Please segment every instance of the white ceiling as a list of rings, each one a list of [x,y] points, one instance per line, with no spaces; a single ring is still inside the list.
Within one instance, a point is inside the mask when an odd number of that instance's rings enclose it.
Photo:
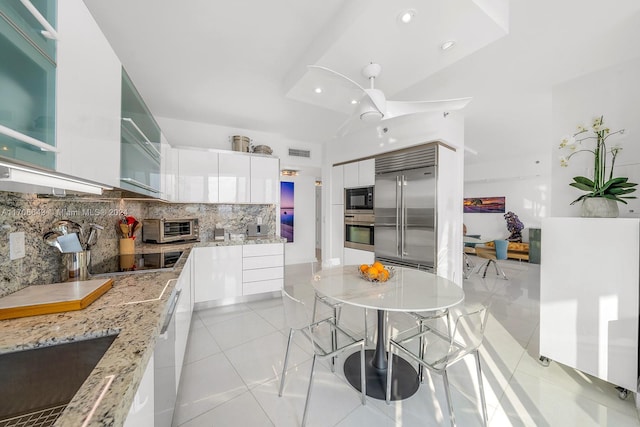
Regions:
[[[159,116],[280,134],[288,138],[321,143],[331,139],[348,116],[321,102],[309,89],[316,84],[308,80],[306,64],[327,66],[366,86],[359,69],[371,60],[384,66],[376,84],[389,98],[411,101],[472,96],[474,101],[466,108],[465,143],[480,154],[466,157],[469,164],[505,154],[505,148],[513,149],[513,158],[519,155],[542,156],[550,138],[548,125],[551,117],[551,86],[609,65],[640,56],[640,1],[618,0],[605,4],[598,0],[510,0],[508,22],[500,16],[506,0],[327,0],[319,1],[281,0],[188,0],[85,0],[152,112]],[[417,10],[415,21],[406,27],[397,22],[397,14],[408,7]],[[441,52],[439,45],[450,38],[458,42],[452,50]]]

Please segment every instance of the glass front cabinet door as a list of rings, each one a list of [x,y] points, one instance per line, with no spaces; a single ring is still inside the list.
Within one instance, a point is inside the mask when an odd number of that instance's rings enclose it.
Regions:
[[[24,3],[19,0],[1,0],[0,5],[0,74],[0,156],[27,163],[48,169],[55,169],[55,106],[56,46],[57,34],[55,30],[56,0],[34,0]]]
[[[161,131],[158,125],[124,69],[122,69],[122,101],[121,134],[121,187],[142,194],[155,197],[160,197],[160,175],[161,155],[160,151]]]

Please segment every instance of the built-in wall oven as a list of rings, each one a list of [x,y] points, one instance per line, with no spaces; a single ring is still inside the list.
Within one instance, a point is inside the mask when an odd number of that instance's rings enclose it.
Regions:
[[[345,212],[345,240],[344,247],[369,251],[374,252],[374,236],[375,218],[372,213],[364,214],[350,214]]]
[[[368,187],[349,188],[345,189],[345,214],[369,214],[373,215],[374,211],[374,186],[366,186]]]

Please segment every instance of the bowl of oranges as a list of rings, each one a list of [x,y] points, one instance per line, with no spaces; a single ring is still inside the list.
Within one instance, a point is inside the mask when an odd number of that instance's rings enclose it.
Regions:
[[[360,265],[358,270],[361,277],[366,280],[372,282],[385,282],[394,276],[395,272],[394,267],[386,267],[378,261],[377,261],[372,264],[364,264]]]

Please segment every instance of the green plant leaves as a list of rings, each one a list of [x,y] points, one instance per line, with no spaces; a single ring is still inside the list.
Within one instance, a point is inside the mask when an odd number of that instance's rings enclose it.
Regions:
[[[586,177],[579,176],[572,178],[575,180],[568,185],[572,186],[588,193],[582,195],[571,203],[572,205],[579,201],[589,197],[601,197],[627,204],[627,202],[623,199],[635,199],[635,196],[623,196],[636,191],[637,183],[632,183],[628,182],[628,178],[619,177],[610,179],[597,189],[595,183]]]
[[[573,178],[576,183],[583,184],[593,188],[595,185],[593,181],[585,177],[581,176],[578,176]]]

